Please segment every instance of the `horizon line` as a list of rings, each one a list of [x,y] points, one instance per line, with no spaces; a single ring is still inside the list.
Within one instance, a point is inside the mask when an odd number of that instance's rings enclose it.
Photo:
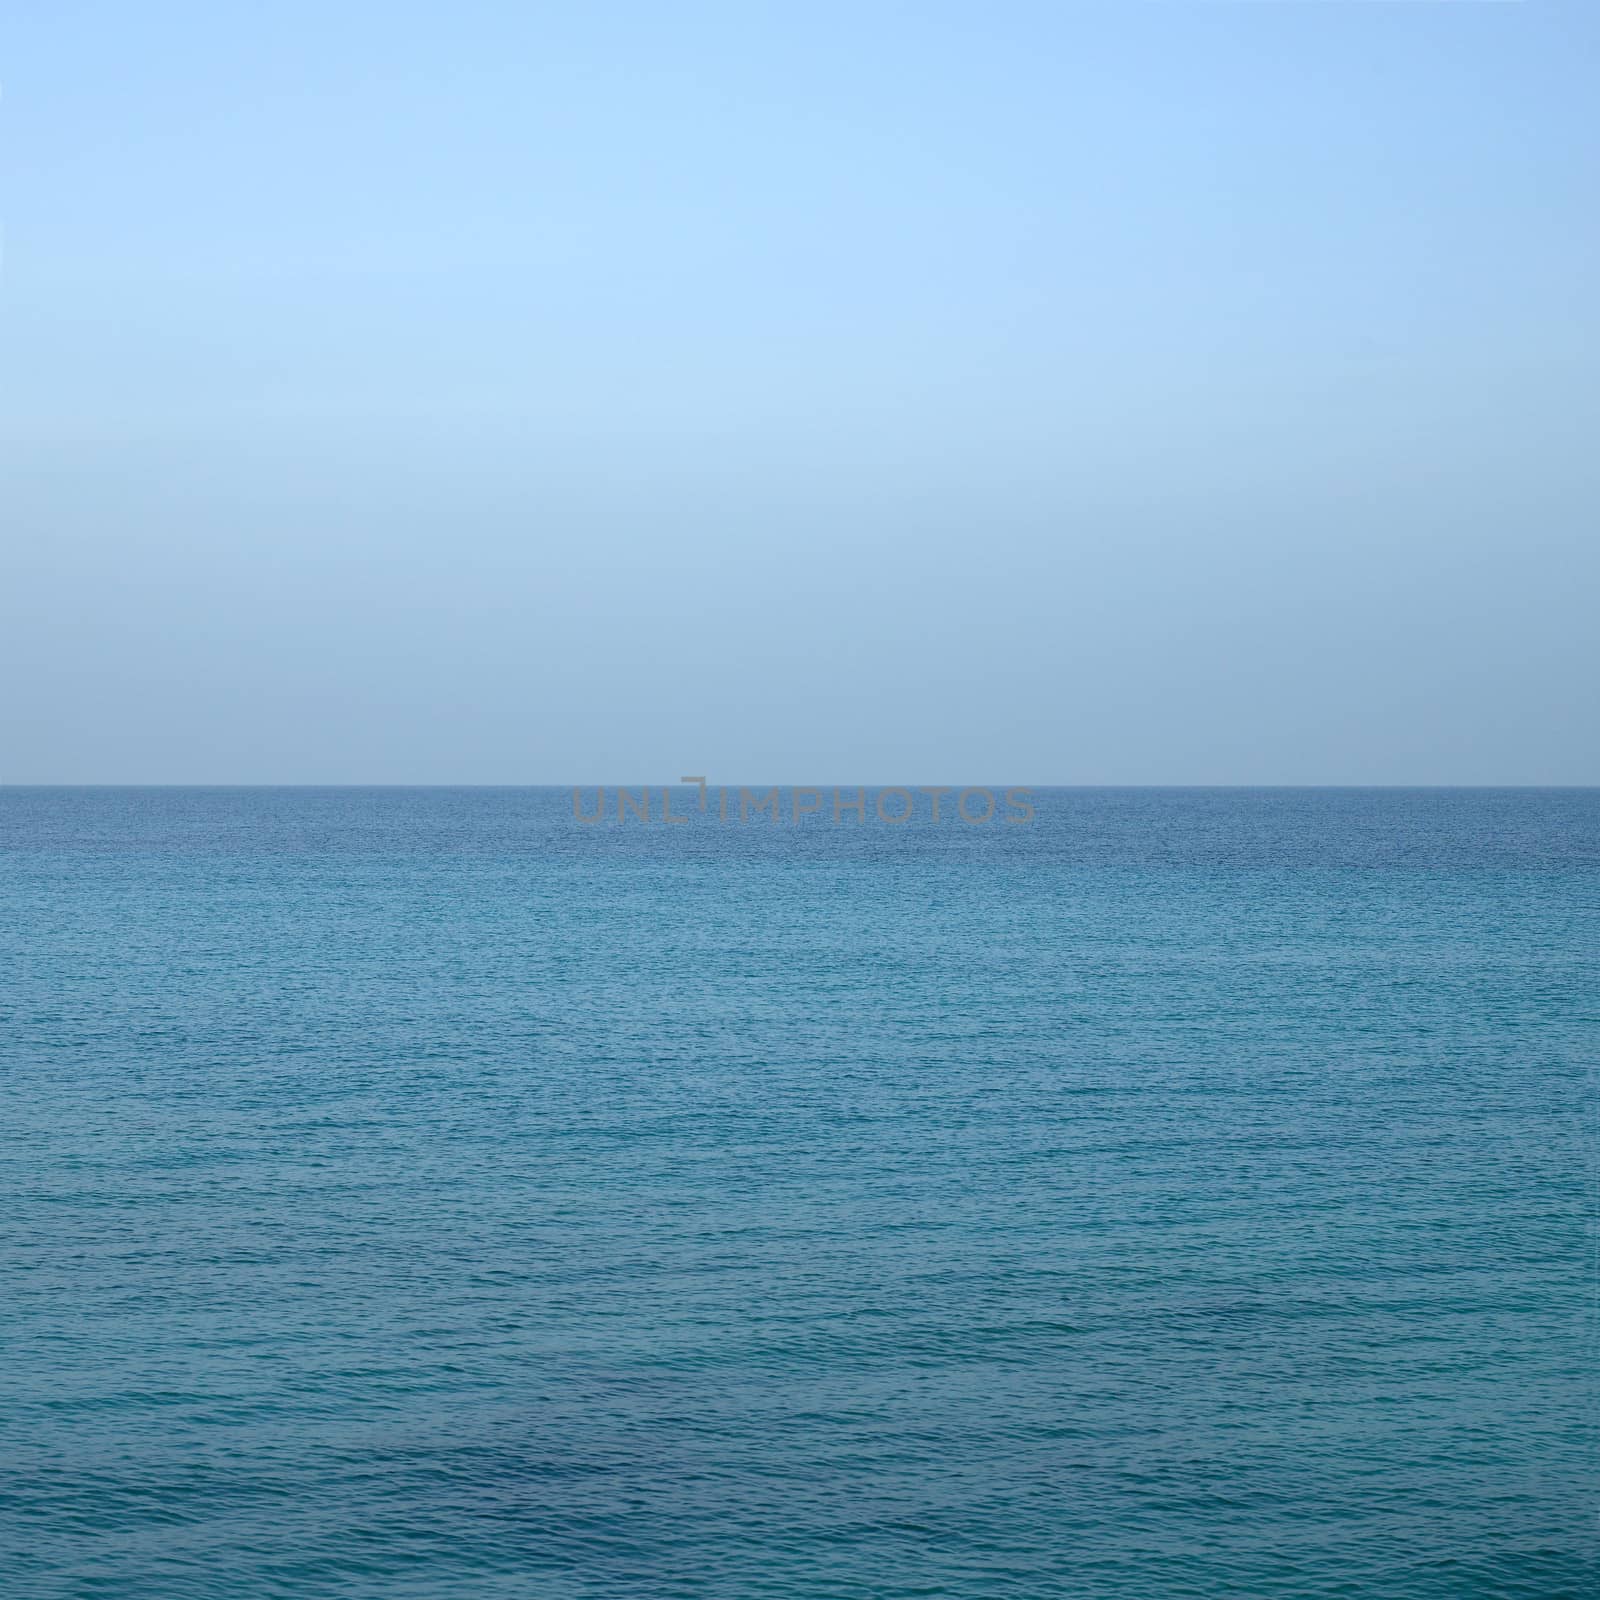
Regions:
[[[1600,781],[1582,782],[1499,781],[1495,782],[1041,782],[1016,783],[1008,780],[978,784],[899,782],[811,782],[730,780],[706,785],[718,789],[906,789],[914,791],[1001,788],[1035,791],[1198,790],[1372,791],[1377,790],[1433,791],[1600,790]],[[0,780],[0,789],[25,790],[403,790],[563,791],[605,789],[696,789],[696,784],[620,782],[439,782],[205,781],[108,781]]]

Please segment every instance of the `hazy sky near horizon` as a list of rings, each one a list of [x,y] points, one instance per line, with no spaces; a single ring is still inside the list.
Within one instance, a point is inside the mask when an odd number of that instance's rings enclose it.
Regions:
[[[1600,783],[1599,119],[1600,7],[1554,4],[453,5],[57,4],[0,23],[0,782],[657,782],[703,772],[715,782]]]

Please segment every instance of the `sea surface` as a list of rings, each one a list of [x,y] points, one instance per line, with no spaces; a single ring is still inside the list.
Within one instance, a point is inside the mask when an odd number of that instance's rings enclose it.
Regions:
[[[1597,1594],[1596,1060],[1600,1044],[1600,790],[1037,790],[1028,823],[866,819],[723,822],[678,790],[686,824],[575,821],[567,789],[0,789],[0,1594],[7,1600],[778,1600],[1589,1597]]]

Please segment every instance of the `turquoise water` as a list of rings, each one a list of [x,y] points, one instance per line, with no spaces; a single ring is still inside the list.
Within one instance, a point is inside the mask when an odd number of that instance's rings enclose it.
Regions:
[[[900,1600],[912,1597],[1575,1596],[1596,1593],[1595,1087],[1600,791],[1039,791],[1033,824],[576,825],[566,790],[0,790],[0,1591],[8,1600],[496,1596]]]

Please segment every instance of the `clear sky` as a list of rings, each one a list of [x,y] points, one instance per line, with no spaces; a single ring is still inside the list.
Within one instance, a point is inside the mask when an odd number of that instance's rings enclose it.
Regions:
[[[0,780],[8,782],[654,782],[704,772],[715,782],[1356,783],[1600,782],[1600,250],[1600,7],[1584,4],[972,4],[80,3],[3,8],[0,117]]]

